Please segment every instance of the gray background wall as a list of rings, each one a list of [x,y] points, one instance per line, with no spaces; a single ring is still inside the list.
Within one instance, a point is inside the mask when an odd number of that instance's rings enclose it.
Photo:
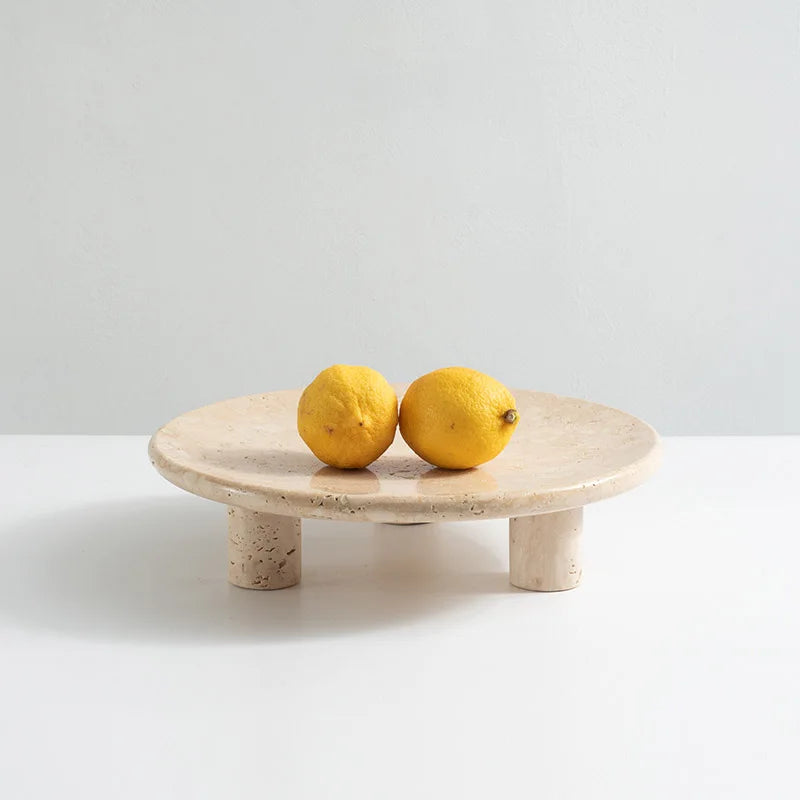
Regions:
[[[800,4],[796,2],[479,2],[131,2],[2,0],[0,32],[0,210],[3,231],[0,240],[0,430],[7,432],[147,432],[183,410],[228,396],[304,384],[330,362],[368,363],[393,380],[408,380],[437,366],[467,363],[509,384],[584,396],[634,411],[668,434],[800,432],[800,275]]]

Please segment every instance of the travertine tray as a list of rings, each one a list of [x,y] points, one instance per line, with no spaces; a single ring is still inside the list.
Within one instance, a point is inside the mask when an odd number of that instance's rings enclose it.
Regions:
[[[660,459],[659,437],[649,425],[624,412],[590,402],[540,392],[514,391],[521,419],[510,443],[498,457],[477,469],[459,472],[436,469],[419,459],[398,436],[387,452],[366,470],[348,471],[327,467],[306,448],[296,431],[296,409],[300,391],[289,390],[228,400],[183,414],[159,429],[149,443],[151,462],[164,477],[184,490],[229,505],[229,581],[238,586],[263,589],[285,588],[299,582],[301,570],[301,517],[399,523],[496,518],[510,518],[510,581],[521,588],[546,591],[574,588],[581,578],[580,543],[583,505],[635,488],[655,471]]]

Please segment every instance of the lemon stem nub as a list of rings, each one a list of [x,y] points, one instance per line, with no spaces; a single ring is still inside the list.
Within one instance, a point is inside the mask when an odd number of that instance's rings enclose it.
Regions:
[[[507,423],[512,424],[517,420],[518,416],[516,409],[510,409],[504,414],[503,418]]]

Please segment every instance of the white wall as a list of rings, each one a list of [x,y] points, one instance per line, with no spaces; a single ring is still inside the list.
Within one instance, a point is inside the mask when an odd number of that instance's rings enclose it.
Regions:
[[[147,432],[185,409],[233,395],[304,384],[330,362],[368,363],[393,380],[408,380],[436,366],[467,363],[510,384],[584,396],[638,412],[666,433],[800,432],[800,275],[800,4],[796,2],[489,2],[132,2],[3,0],[0,27],[0,270],[0,430],[8,432]]]

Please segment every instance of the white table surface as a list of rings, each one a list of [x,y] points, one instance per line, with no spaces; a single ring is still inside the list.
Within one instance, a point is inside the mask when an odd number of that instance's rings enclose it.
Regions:
[[[536,594],[514,589],[507,583],[507,525],[502,520],[405,527],[313,521],[304,523],[303,583],[273,594],[236,589],[225,582],[225,507],[183,493],[160,478],[148,463],[145,437],[1,437],[0,447],[0,796],[9,800],[29,798],[405,798],[795,798],[800,796],[800,538],[796,501],[800,479],[800,437],[666,439],[664,465],[658,476],[639,490],[586,508],[584,584],[570,593]]]

